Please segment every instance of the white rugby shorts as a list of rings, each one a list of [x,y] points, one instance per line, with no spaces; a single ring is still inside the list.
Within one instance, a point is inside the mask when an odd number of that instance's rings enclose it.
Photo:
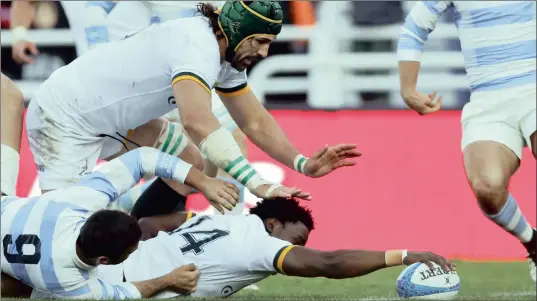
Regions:
[[[536,130],[536,83],[532,84],[500,90],[482,91],[472,93],[470,102],[465,105],[463,109],[461,118],[462,128],[462,136],[461,147],[463,151],[470,144],[477,141],[494,141],[503,144],[513,151],[520,159],[522,155],[522,151],[525,146],[531,147],[530,137]]]
[[[94,136],[86,133],[77,126],[64,121],[59,122],[48,115],[37,103],[35,98],[30,103],[26,116],[26,127],[30,150],[33,154],[39,177],[40,190],[53,190],[70,186],[86,175],[93,171],[99,158],[106,158],[120,151],[122,147],[121,143],[111,138]],[[114,135],[121,141],[124,141],[121,137]],[[128,133],[119,133],[126,137]]]

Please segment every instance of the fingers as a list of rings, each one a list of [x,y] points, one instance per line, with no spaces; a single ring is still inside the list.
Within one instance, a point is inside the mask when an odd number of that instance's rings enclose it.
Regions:
[[[349,151],[353,150],[358,146],[355,144],[339,144],[333,147],[333,148],[336,152]]]
[[[211,205],[219,212],[223,215],[225,214],[225,212],[221,205],[217,202],[214,201],[210,201]]]
[[[239,188],[235,185],[231,183],[227,182],[224,182],[226,186],[235,191],[235,192],[238,196],[240,193],[240,192]]]
[[[222,189],[219,193],[220,196],[223,201],[222,205],[227,209],[230,210],[235,206],[238,200],[238,196],[233,196],[231,191],[225,190],[227,189]]]
[[[192,264],[185,265],[179,268],[182,269],[184,271],[197,271],[197,266],[195,264],[191,263]]]
[[[347,150],[339,152],[338,151],[338,156],[340,157],[351,158],[358,157],[362,155],[361,152],[360,152],[356,150]]]
[[[333,164],[333,169],[341,168],[342,167],[346,167],[355,166],[356,164],[356,162],[348,160],[341,160]]]
[[[312,199],[311,194],[309,193],[300,191],[294,194],[293,193],[293,197],[309,201],[313,200]]]
[[[312,158],[319,158],[325,154],[328,150],[329,148],[326,144],[324,147],[313,155]]]
[[[32,43],[29,43],[28,46],[28,48],[31,54],[34,55],[34,56],[39,54],[39,52],[37,48],[36,44]]]

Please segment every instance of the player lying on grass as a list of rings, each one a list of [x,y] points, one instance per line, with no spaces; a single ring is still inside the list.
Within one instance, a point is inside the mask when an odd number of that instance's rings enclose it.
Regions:
[[[228,296],[247,286],[276,273],[292,276],[307,277],[325,277],[335,279],[358,277],[386,267],[423,262],[429,264],[435,262],[447,270],[454,269],[455,265],[444,258],[433,253],[407,252],[402,250],[382,251],[350,250],[320,251],[304,247],[307,243],[310,232],[314,229],[314,221],[309,210],[301,206],[296,199],[276,198],[262,201],[252,208],[249,215],[229,215],[207,216],[201,215],[190,218],[193,214],[184,212],[163,216],[144,218],[139,221],[144,233],[145,238],[154,237],[140,243],[138,249],[120,265],[99,267],[99,276],[101,280],[113,283],[120,283],[124,280],[129,281],[139,281],[163,275],[176,267],[192,263],[200,269],[200,276],[196,290],[190,296],[205,297],[212,296],[223,297]],[[165,291],[154,298],[178,296],[177,292]]]
[[[176,157],[165,154],[153,148],[144,147],[129,152],[105,164],[70,187],[49,192],[35,198],[2,197],[1,204],[2,268],[2,297],[11,296],[13,291],[10,286],[17,283],[14,279],[38,290],[47,292],[59,298],[83,298],[106,299],[147,298],[164,289],[187,293],[194,290],[198,273],[193,265],[170,270],[158,277],[127,283],[110,284],[97,279],[97,265],[119,264],[136,249],[142,234],[136,219],[120,211],[103,209],[111,207],[119,195],[123,194],[146,176],[156,176],[187,184],[197,189],[210,200],[224,196],[232,203],[238,199],[238,189],[231,184],[205,176],[202,172]],[[15,294],[20,293],[19,286],[15,285]]]

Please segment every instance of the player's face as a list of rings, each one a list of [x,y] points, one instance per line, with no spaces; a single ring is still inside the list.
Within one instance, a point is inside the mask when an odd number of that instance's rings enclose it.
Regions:
[[[274,41],[275,37],[269,36],[260,35],[251,37],[242,42],[236,52],[231,64],[233,68],[239,71],[243,71],[253,63],[267,57],[270,44]]]
[[[288,223],[282,224],[278,222],[273,228],[271,236],[287,241],[294,245],[305,246],[309,237],[309,231],[307,227],[303,223],[299,222],[293,223]]]

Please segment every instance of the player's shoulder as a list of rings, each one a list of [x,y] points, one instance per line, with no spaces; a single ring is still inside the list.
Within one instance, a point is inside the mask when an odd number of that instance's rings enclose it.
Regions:
[[[206,46],[203,48],[208,48],[210,47],[218,52],[218,44],[217,39],[207,19],[201,15],[188,18],[181,18],[168,21],[161,24],[170,32],[169,38],[182,42],[187,42]]]

